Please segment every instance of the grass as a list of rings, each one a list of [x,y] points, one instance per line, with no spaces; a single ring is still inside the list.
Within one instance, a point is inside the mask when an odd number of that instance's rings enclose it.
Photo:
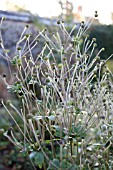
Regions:
[[[17,43],[16,48],[15,55],[12,60],[8,55],[8,51],[5,51],[5,56],[9,65],[9,69],[12,79],[12,84],[8,84],[6,80],[6,76],[0,77],[9,92],[16,94],[17,97],[20,103],[20,107],[18,108],[10,101],[6,105],[2,99],[1,101],[2,105],[11,118],[16,128],[12,126],[6,131],[4,132],[4,136],[6,137],[23,152],[27,154],[33,164],[35,169],[37,168],[46,170],[72,170],[79,169],[77,170],[96,169],[113,169],[112,154],[113,156],[112,147],[112,137],[113,133],[112,131],[113,127],[112,116],[113,104],[112,100],[113,96],[113,87],[112,80],[113,76],[106,63],[112,56],[112,55],[106,60],[101,60],[99,54],[104,51],[104,48],[100,49],[93,58],[94,51],[96,50],[96,40],[94,37],[91,42],[88,40],[87,31],[93,21],[91,20],[86,23],[82,22],[81,26],[76,34],[72,36],[72,34],[76,26],[69,33],[65,28],[64,22],[58,21],[59,32],[53,33],[50,38],[48,31],[45,28],[39,32],[33,42],[30,42],[30,36],[25,36],[26,27],[21,35],[20,39]],[[45,42],[42,47],[41,53],[34,57],[32,53],[33,48],[38,47],[39,40],[44,38]],[[14,66],[16,71],[14,75],[10,69],[10,65]],[[5,49],[2,39],[1,46]],[[102,67],[106,68],[102,74]],[[13,112],[15,112],[17,117],[14,117]],[[20,44],[24,42],[24,47]],[[85,37],[84,42],[83,37]]]

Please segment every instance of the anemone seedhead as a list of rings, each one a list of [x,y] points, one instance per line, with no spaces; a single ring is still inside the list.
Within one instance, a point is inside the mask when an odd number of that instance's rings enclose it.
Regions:
[[[63,59],[65,62],[67,58],[65,57]]]
[[[11,51],[7,49],[4,49],[3,52],[5,53],[9,53]]]
[[[26,56],[22,56],[22,58],[26,59]]]
[[[93,38],[92,41],[95,42],[96,42],[96,38]]]
[[[21,49],[20,45],[17,49],[17,50],[21,50]]]
[[[54,52],[55,48],[51,48],[50,52]]]
[[[107,130],[107,125],[103,124],[101,128],[103,130]]]
[[[78,122],[81,122],[83,120],[79,119]]]
[[[13,130],[13,128],[11,126],[9,129],[8,127],[8,132],[14,131]]]
[[[28,119],[32,119],[33,118],[33,114],[29,114],[25,117]]]
[[[28,24],[24,27],[29,28],[29,25]]]
[[[84,21],[81,22],[81,27],[84,28]]]
[[[84,24],[81,24],[81,28],[84,28]]]
[[[109,78],[110,74],[108,71],[106,74],[107,78]]]
[[[62,44],[61,48],[64,49],[64,44]]]
[[[109,70],[107,66],[106,73],[107,74],[109,74]]]
[[[36,42],[40,42],[40,40],[38,39],[36,39]]]
[[[50,81],[49,77],[48,79],[47,77],[46,82],[49,83]]]
[[[61,20],[58,20],[57,23],[58,25],[61,24]]]
[[[49,59],[46,55],[44,58],[45,62],[46,61]]]
[[[59,62],[58,67],[60,70],[63,66],[63,64],[61,63],[60,64]]]
[[[7,100],[7,104],[10,105],[11,104],[11,100]]]
[[[40,87],[41,88],[45,87],[41,84]]]
[[[90,36],[88,34],[84,36],[87,38]]]
[[[94,78],[97,78],[97,75],[95,73]]]
[[[4,72],[2,76],[4,77],[2,78],[6,78],[6,74]]]
[[[48,45],[49,45],[49,41],[44,42]]]
[[[0,131],[0,135],[3,135],[4,133],[5,132],[3,128],[1,128]]]
[[[95,47],[98,45],[95,43],[92,45]]]
[[[96,61],[100,61],[100,56],[97,56],[96,59]]]
[[[97,70],[93,70],[93,73],[96,74],[97,72]]]
[[[99,117],[104,120],[105,118],[106,117],[102,115],[102,116]]]
[[[12,74],[14,75],[15,78],[17,75],[17,73]]]
[[[25,36],[26,38],[30,37],[30,34],[26,34]]]
[[[100,49],[103,51],[105,51],[105,48]]]
[[[93,16],[98,17],[98,13],[99,12],[95,11],[95,15]]]
[[[84,21],[80,22],[83,24],[84,24]]]
[[[55,66],[55,63],[52,63],[51,66]]]
[[[2,20],[5,21],[6,19],[5,15],[3,18],[2,16]]]
[[[44,29],[45,33],[47,30],[46,26]]]
[[[45,72],[45,77],[48,77],[49,76],[48,72]]]

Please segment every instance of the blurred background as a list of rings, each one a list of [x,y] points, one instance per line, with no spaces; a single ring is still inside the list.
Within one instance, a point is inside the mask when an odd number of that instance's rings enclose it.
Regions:
[[[28,30],[28,33],[32,34],[31,41],[36,37],[37,33],[37,28],[42,29],[46,26],[50,32],[54,32],[56,29],[56,24],[59,19],[64,20],[67,24],[69,31],[75,23],[78,25],[77,30],[79,27],[81,22],[83,21],[87,22],[91,17],[94,21],[88,32],[89,36],[89,39],[96,38],[97,40],[97,51],[104,47],[105,51],[99,56],[103,59],[107,59],[113,52],[113,1],[111,0],[67,0],[24,0],[0,0],[0,20],[2,17],[6,17],[6,19],[3,23],[2,28],[1,26],[1,31],[3,38],[5,49],[10,50],[8,54],[12,58],[15,52],[15,46],[20,37],[21,34],[26,24],[29,24],[30,26]],[[0,170],[32,170],[33,168],[29,162],[28,158],[22,153],[18,154],[18,150],[5,138],[4,138],[2,133],[2,129],[7,129],[11,124],[9,122],[10,118],[6,119],[6,112],[2,106],[0,106]],[[5,54],[0,46],[0,75],[6,74],[7,82],[11,83],[11,80],[9,74],[7,62],[1,56]],[[10,97],[1,81],[0,84],[0,98],[2,98],[6,101]],[[112,57],[107,64],[111,71],[113,72],[113,62]],[[33,55],[36,56],[40,52],[41,48],[41,42],[40,46],[33,51]],[[98,17],[94,19],[95,10],[98,11]],[[18,105],[17,101],[15,99],[13,102]]]
[[[29,12],[33,14],[36,14],[42,17],[56,17],[60,15],[62,13],[68,15],[69,15],[69,9],[73,14],[73,20],[77,22],[81,21],[82,20],[87,20],[87,18],[92,16],[94,15],[94,11],[97,10],[99,14],[99,15],[98,19],[101,24],[112,24],[113,22],[113,4],[112,0],[91,0],[93,1],[87,0],[40,0],[17,0],[0,0],[0,10],[9,11]]]

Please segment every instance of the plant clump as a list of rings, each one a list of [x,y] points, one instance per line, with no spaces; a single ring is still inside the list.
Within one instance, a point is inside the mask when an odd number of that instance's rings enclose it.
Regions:
[[[65,28],[64,22],[58,21],[57,23],[60,29],[60,32],[53,33],[51,39],[48,35],[48,31],[44,29],[40,31],[34,41],[29,44],[30,36],[27,36],[25,45],[24,47],[20,46],[25,34],[23,32],[21,38],[17,44],[17,47],[15,55],[13,59],[7,58],[7,62],[11,63],[15,67],[16,73],[12,76],[13,84],[8,84],[1,75],[2,82],[4,80],[8,91],[15,94],[20,102],[20,107],[18,110],[11,101],[8,106],[7,106],[2,99],[2,104],[12,119],[17,128],[16,130],[12,127],[3,134],[15,145],[18,146],[21,152],[26,152],[36,168],[47,170],[74,170],[93,169],[97,168],[102,169],[108,169],[113,167],[112,155],[113,155],[112,147],[113,137],[113,118],[112,114],[113,106],[113,85],[112,80],[113,76],[109,69],[104,65],[111,56],[106,60],[102,60],[99,56],[103,49],[103,48],[99,50],[93,59],[91,59],[96,48],[95,39],[94,37],[91,42],[88,40],[88,36],[85,36],[90,23],[82,23],[76,34],[72,35],[73,31],[77,28],[74,26],[70,33]],[[41,38],[44,39],[46,43],[44,43],[41,52],[34,58],[32,51],[34,47],[38,46],[37,39]],[[15,111],[21,121],[21,125],[19,124],[17,119],[14,118],[9,108]],[[104,73],[102,73],[102,67],[106,67]],[[97,12],[95,12],[95,17],[97,16]],[[85,37],[83,42],[84,35]]]

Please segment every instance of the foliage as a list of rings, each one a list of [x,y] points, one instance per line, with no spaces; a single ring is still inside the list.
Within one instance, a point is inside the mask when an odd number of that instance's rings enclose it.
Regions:
[[[113,96],[113,85],[112,80],[113,76],[112,74],[106,65],[106,63],[112,56],[105,60],[101,60],[99,56],[104,49],[102,48],[95,54],[96,49],[95,38],[89,41],[87,35],[82,43],[83,37],[91,23],[82,23],[76,35],[71,36],[76,27],[74,26],[71,32],[66,31],[63,21],[58,21],[60,32],[53,33],[51,39],[48,35],[48,32],[45,28],[39,32],[33,43],[29,44],[29,36],[24,36],[25,32],[23,32],[20,39],[17,43],[15,55],[13,59],[9,59],[7,52],[5,54],[8,62],[15,66],[16,73],[12,77],[12,84],[8,84],[5,77],[0,76],[0,77],[10,92],[16,94],[20,102],[20,106],[18,109],[10,100],[7,106],[2,99],[1,102],[3,106],[12,119],[13,123],[17,128],[16,130],[13,126],[4,133],[5,138],[6,137],[23,152],[27,154],[36,168],[52,170],[76,170],[96,169],[113,169],[113,163],[112,159],[113,125],[112,116],[113,104],[112,100]],[[37,38],[42,37],[46,41],[43,45],[42,50],[36,57],[33,57],[32,52],[33,48],[38,45]],[[23,40],[26,40],[24,47],[20,45]],[[100,76],[102,71],[102,66],[105,68],[102,76]],[[17,114],[18,118],[14,116],[12,110]],[[1,43],[4,50],[3,41]],[[21,124],[17,121],[21,119]],[[93,54],[96,56],[92,59]],[[37,94],[37,90],[40,92]]]
[[[8,141],[10,140],[5,140],[7,139],[1,136],[0,137],[0,159],[1,157],[0,162],[0,170],[7,169],[6,167],[10,168],[8,169],[24,170],[28,169],[29,170],[33,170],[33,167],[30,161],[25,153],[18,152],[20,151]]]
[[[12,120],[8,114],[7,114],[5,109],[1,106],[0,109],[0,118],[2,121],[0,123],[0,170],[1,170],[5,169],[4,170],[8,168],[10,169],[23,170],[33,170],[33,167],[31,163],[26,154],[27,153],[20,152],[18,149],[18,148],[11,144],[11,143],[7,138],[3,137],[3,133],[8,129],[9,129],[9,127],[13,126],[14,130],[18,129],[17,128],[14,124]],[[15,119],[18,119],[18,117],[16,113],[12,110],[10,110]],[[18,109],[17,102],[18,101],[14,102],[13,100],[13,102]],[[21,126],[21,122],[22,121],[18,120],[19,125]]]
[[[99,50],[104,47],[105,48],[105,52],[100,55],[102,59],[107,59],[109,55],[110,56],[113,52],[113,41],[112,37],[113,33],[113,25],[92,25],[89,30],[89,34],[90,40],[94,37],[97,39],[97,49]]]

